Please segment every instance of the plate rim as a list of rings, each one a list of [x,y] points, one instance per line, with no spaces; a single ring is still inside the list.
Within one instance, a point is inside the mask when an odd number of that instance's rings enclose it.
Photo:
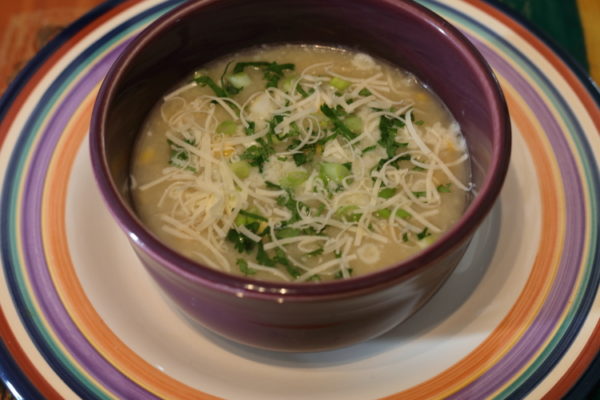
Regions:
[[[52,59],[63,46],[72,40],[81,32],[95,23],[100,23],[102,17],[108,17],[119,5],[136,4],[142,0],[107,0],[73,22],[31,59],[11,83],[0,99],[0,123],[3,122],[14,101],[25,93],[30,79],[38,73],[45,63]],[[13,351],[23,353],[19,359],[32,363],[23,352],[18,340],[6,336],[12,334],[4,313],[0,308],[0,345],[0,359],[4,360],[0,368],[0,377],[8,387],[14,388],[18,395],[22,395],[26,398],[39,396],[38,388],[23,371],[22,366],[13,356]],[[511,21],[520,26],[543,44],[563,63],[567,66],[569,71],[575,74],[578,82],[582,84],[597,106],[600,107],[600,90],[589,74],[568,54],[536,27],[507,7],[492,0],[483,0],[485,4],[503,13],[508,18],[502,22],[507,23]],[[600,379],[600,357],[598,352],[594,359],[584,370],[570,390],[569,395],[577,395],[591,393],[590,382],[595,379],[597,386]],[[58,395],[41,374],[38,379],[32,379],[42,386],[47,385],[44,389],[50,388],[57,397]],[[463,0],[467,3],[482,10],[481,2],[477,3],[473,0]],[[0,147],[4,144],[5,137],[0,137]],[[32,372],[39,374],[38,370],[33,367]],[[44,395],[53,394],[45,392]],[[12,342],[13,346],[7,344]]]

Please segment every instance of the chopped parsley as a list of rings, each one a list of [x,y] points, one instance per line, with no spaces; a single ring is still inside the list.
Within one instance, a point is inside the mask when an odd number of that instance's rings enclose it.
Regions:
[[[450,186],[451,188],[451,183],[445,183],[447,184],[442,184],[437,186],[437,191],[441,193],[450,193],[451,191]]]
[[[252,166],[258,167],[259,171],[263,172],[264,165],[268,160],[268,159],[274,152],[273,148],[267,145],[253,145],[249,147],[241,154],[240,158],[247,161]]]
[[[174,166],[178,168],[184,168],[193,172],[197,172],[195,168],[189,165],[190,157],[188,150],[167,139],[170,147],[170,151],[169,164]],[[196,145],[194,139],[183,139],[184,142],[192,146]]]
[[[237,259],[236,264],[241,272],[246,276],[256,275],[257,271],[249,267],[248,263],[246,260],[239,258],[241,259]]]
[[[242,72],[248,67],[260,68],[263,73],[263,78],[265,79],[267,88],[273,87],[277,87],[280,79],[284,76],[286,70],[292,71],[295,69],[295,65],[290,63],[282,64],[275,62],[257,61],[259,62],[240,62],[236,64],[233,70],[234,74]]]
[[[399,119],[395,119],[389,118],[385,116],[381,116],[379,124],[380,134],[380,139],[378,142],[379,145],[383,147],[386,151],[388,158],[391,158],[395,156],[398,149],[408,146],[408,143],[400,143],[396,142],[397,129],[404,126],[404,122]]]
[[[421,232],[417,233],[417,236],[418,240],[421,240],[427,237],[431,236],[431,234],[429,231],[428,227],[425,227]]]
[[[325,104],[322,104],[320,108],[321,112],[333,123],[335,133],[344,137],[348,140],[351,140],[357,137],[358,135],[350,130],[344,123],[340,118],[340,114],[341,114],[339,110],[334,111],[332,108]]]
[[[200,75],[202,76],[195,77],[194,80],[198,85],[203,86],[207,86],[211,89],[212,89],[216,96],[219,97],[229,97],[229,93],[224,89],[215,83],[213,79],[206,75]]]

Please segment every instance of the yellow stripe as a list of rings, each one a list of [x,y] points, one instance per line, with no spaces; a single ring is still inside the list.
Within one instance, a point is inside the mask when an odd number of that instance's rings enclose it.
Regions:
[[[587,56],[590,68],[590,72],[593,79],[598,83],[600,83],[600,23],[597,21],[600,16],[600,0],[577,0],[577,3],[583,28],[586,47]]]

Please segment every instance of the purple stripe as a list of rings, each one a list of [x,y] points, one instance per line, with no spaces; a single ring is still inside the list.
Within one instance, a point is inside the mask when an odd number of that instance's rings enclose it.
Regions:
[[[520,340],[508,351],[506,355],[478,379],[451,397],[456,399],[473,398],[484,398],[499,389],[518,373],[520,369],[529,363],[561,321],[561,317],[572,293],[579,272],[585,236],[585,204],[582,196],[583,190],[575,161],[569,147],[564,134],[556,120],[542,99],[530,84],[503,58],[471,35],[469,39],[475,44],[495,70],[514,87],[527,103],[537,118],[553,149],[560,172],[566,198],[566,235],[563,249],[570,249],[562,252],[558,271],[547,298],[535,319]],[[547,179],[543,175],[539,179]]]
[[[58,342],[62,343],[72,357],[105,388],[121,398],[152,398],[151,394],[130,380],[104,359],[81,333],[66,311],[56,291],[50,276],[44,253],[41,230],[41,208],[43,189],[49,164],[56,149],[57,143],[63,133],[66,126],[81,104],[100,81],[104,78],[110,67],[131,39],[130,38],[105,55],[69,90],[67,95],[58,108],[52,112],[52,118],[40,137],[40,142],[33,155],[25,183],[22,210],[28,211],[23,213],[22,220],[23,231],[22,236],[25,261],[33,290],[45,317],[58,337]],[[65,76],[61,76],[55,82],[64,82]],[[91,53],[90,58],[96,56]]]

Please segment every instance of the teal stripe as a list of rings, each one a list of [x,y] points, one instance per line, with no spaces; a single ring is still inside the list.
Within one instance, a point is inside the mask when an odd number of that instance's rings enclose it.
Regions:
[[[575,121],[572,120],[551,90],[542,79],[538,76],[537,72],[533,70],[522,60],[522,56],[508,47],[487,30],[482,30],[455,10],[450,11],[446,8],[435,4],[430,0],[417,0],[421,3],[441,15],[473,32],[477,32],[478,38],[491,43],[494,49],[500,49],[500,53],[505,59],[509,59],[517,63],[520,69],[526,72],[526,76],[534,81],[538,88],[542,89],[545,97],[552,105],[554,110],[558,112],[562,121],[566,126],[578,152],[577,157],[581,162],[585,176],[583,187],[588,189],[594,186],[591,175],[591,168],[595,168],[595,165],[591,165],[591,160],[585,155],[584,146],[589,146],[584,137],[580,137],[576,131],[583,132],[580,126],[575,126]],[[586,285],[594,267],[592,258],[588,256],[588,260],[582,260],[582,285],[576,293],[576,296],[565,317],[552,339],[531,366],[524,371],[515,381],[499,394],[496,398],[506,398],[521,384],[533,374],[540,365],[547,360],[548,356],[556,347],[558,343],[577,315],[585,293]],[[589,223],[589,221],[598,221],[598,199],[593,191],[587,190],[586,195],[590,209],[590,217],[587,222],[591,228],[590,237],[592,246],[598,242],[598,225]]]

